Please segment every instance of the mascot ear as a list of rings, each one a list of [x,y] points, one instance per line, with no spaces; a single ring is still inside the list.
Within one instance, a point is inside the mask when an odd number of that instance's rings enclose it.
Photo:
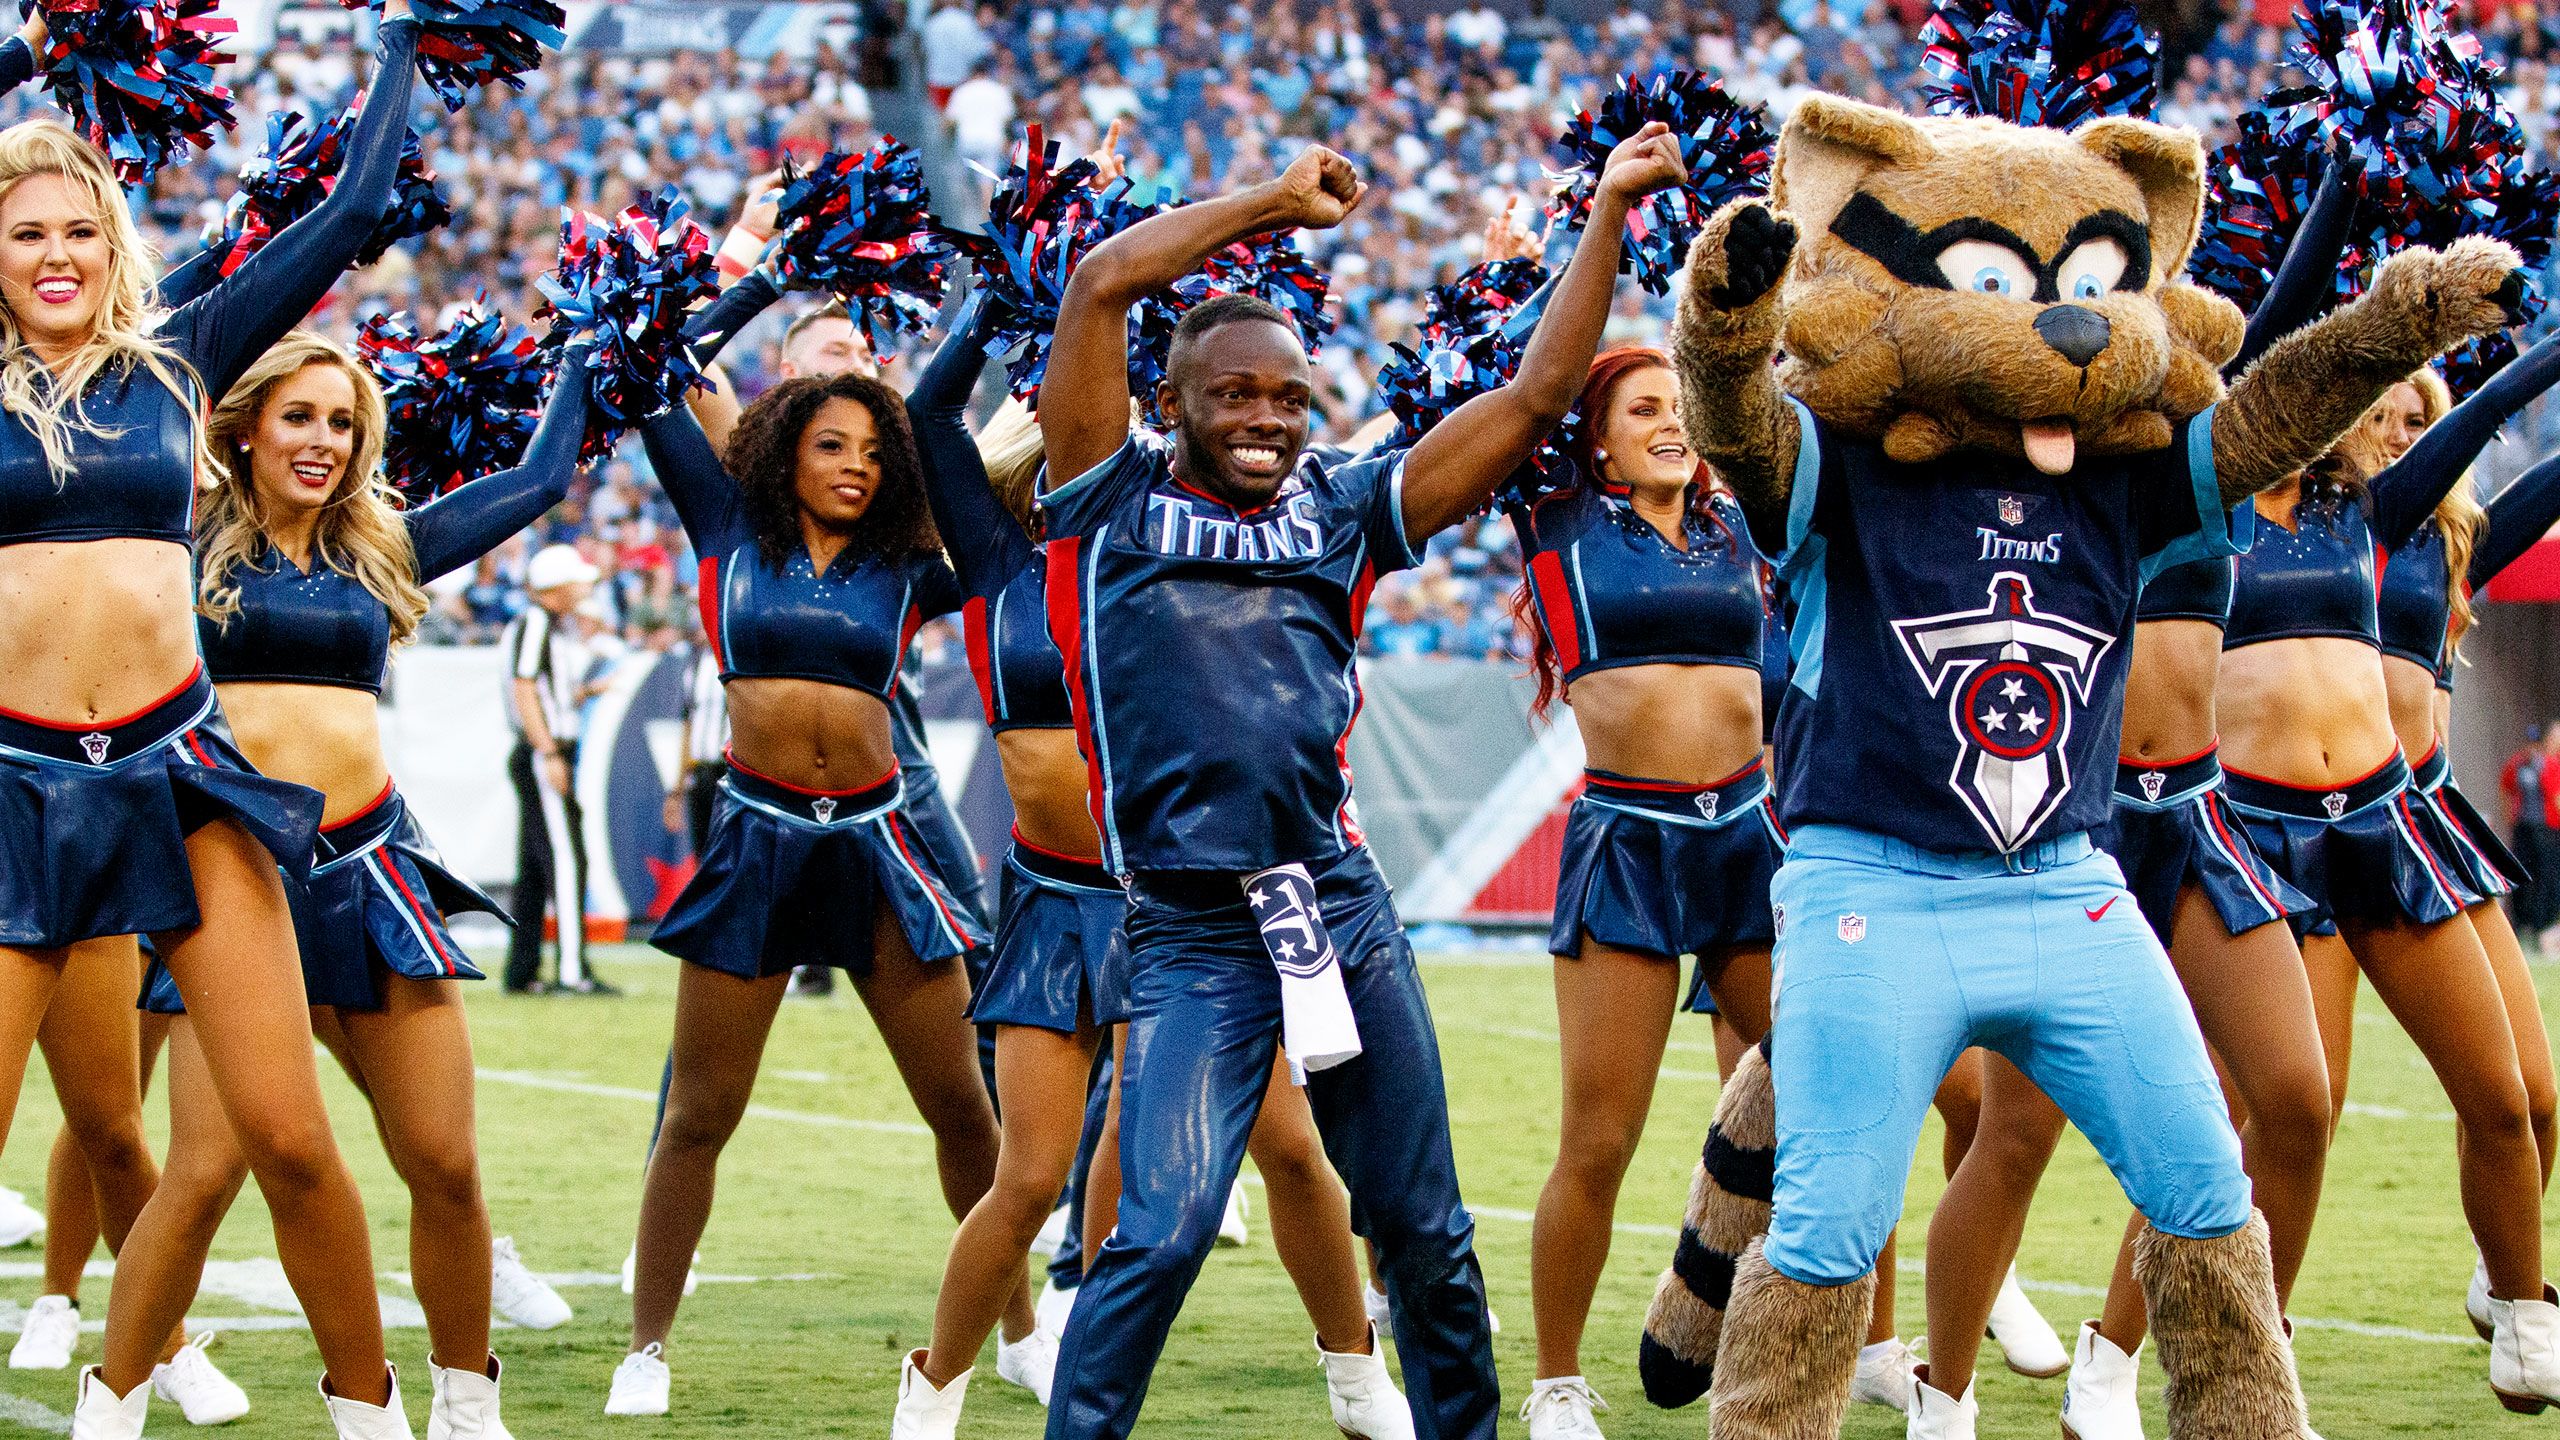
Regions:
[[[1867,174],[1885,166],[1919,166],[1935,156],[1935,147],[1916,121],[1898,112],[1819,93],[1803,100],[1788,119],[1778,143],[1771,199],[1774,206],[1794,220],[1807,240],[1826,232]]]
[[[2204,194],[2203,174],[2205,159],[2201,142],[2193,132],[2122,117],[2108,117],[2089,122],[2073,132],[2073,139],[2090,153],[2128,173],[2143,193],[2147,208],[2153,264],[2151,290],[2182,277],[2199,236]]]

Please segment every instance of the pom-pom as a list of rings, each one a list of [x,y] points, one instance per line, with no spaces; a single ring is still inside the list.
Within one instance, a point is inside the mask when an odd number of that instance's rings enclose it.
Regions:
[[[989,354],[1009,352],[1007,383],[1012,395],[1034,404],[1046,366],[1060,302],[1076,265],[1094,246],[1162,210],[1161,204],[1136,202],[1125,178],[1097,191],[1092,186],[1097,167],[1083,157],[1061,165],[1059,145],[1042,142],[1040,128],[1033,126],[1020,159],[997,181],[983,234],[951,233],[948,238],[973,264],[989,315]],[[1159,353],[1142,332],[1162,319],[1150,306],[1132,310],[1132,393],[1149,392],[1160,375],[1141,376],[1142,356]]]
[[[2254,313],[2264,300],[2324,177],[2324,159],[2316,126],[2289,122],[2287,115],[2255,109],[2237,116],[2238,139],[2214,151],[2207,164],[2205,214],[2189,271],[2197,282],[2229,299],[2245,313]],[[2368,239],[2359,227],[2341,261],[2332,304],[2360,294],[2369,268]]]
[[[554,341],[592,339],[597,349],[590,366],[594,410],[581,461],[608,454],[621,433],[672,408],[691,390],[710,388],[684,340],[687,313],[718,292],[716,257],[710,235],[689,216],[686,203],[672,187],[642,199],[611,221],[573,210],[563,220],[560,264],[538,284],[551,305]]]
[[[1289,316],[1310,353],[1314,353],[1336,324],[1326,309],[1331,277],[1302,252],[1292,232],[1272,232],[1241,240],[1213,253],[1199,271],[1175,284],[1171,299],[1152,297],[1144,304],[1163,307],[1177,323],[1181,313],[1202,301],[1219,295],[1247,294],[1268,302]],[[1165,327],[1168,346],[1171,327]]]
[[[460,111],[472,89],[499,82],[521,90],[521,76],[540,67],[544,46],[557,50],[566,44],[566,12],[556,0],[413,0],[412,9],[423,25],[417,52],[420,73],[450,111]],[[347,10],[381,9],[382,0],[340,0]]]
[[[227,277],[280,231],[318,206],[335,186],[362,101],[334,120],[316,121],[300,112],[272,112],[265,149],[242,167],[219,243],[227,249],[220,268]],[[393,201],[356,260],[359,265],[372,265],[397,242],[441,228],[453,215],[424,159],[420,138],[413,129],[405,136]]]
[[[422,336],[406,312],[368,319],[357,336],[357,352],[381,383],[388,412],[384,460],[387,477],[412,506],[470,481],[518,463],[535,429],[553,367],[537,335],[489,308],[484,295],[462,306],[451,323],[433,335]]]
[[[1377,373],[1377,391],[1399,422],[1387,443],[1392,448],[1413,444],[1459,406],[1508,382],[1514,376],[1544,303],[1540,291],[1549,273],[1538,261],[1526,257],[1472,267],[1451,284],[1434,287],[1427,295],[1418,346],[1394,345],[1395,357]]]
[[[218,50],[219,37],[235,33],[235,22],[216,15],[217,0],[20,0],[21,15],[43,9],[48,37],[44,53],[37,57],[55,103],[68,114],[75,130],[109,156],[120,179],[129,185],[146,182],[164,165],[184,157],[189,146],[210,148],[214,131],[235,125],[231,90],[213,80],[214,67],[232,58]]]
[[[892,138],[885,138],[863,153],[827,155],[810,171],[788,177],[779,210],[776,264],[784,283],[829,291],[840,298],[876,353],[887,353],[897,336],[929,330],[943,300],[953,248],[928,211],[929,196],[920,153]]]
[[[1625,76],[1597,111],[1577,114],[1557,144],[1572,167],[1546,209],[1568,231],[1586,226],[1602,169],[1614,148],[1653,121],[1663,122],[1679,142],[1689,173],[1683,184],[1644,198],[1631,210],[1621,267],[1655,295],[1666,294],[1691,242],[1718,208],[1735,197],[1766,193],[1775,142],[1762,105],[1743,105],[1703,73],[1676,71],[1656,75],[1648,85]]]
[[[2130,0],[1938,0],[1919,34],[1924,47],[1922,89],[1931,112],[1943,115],[1991,116],[2017,124],[2067,129],[2099,116],[2149,117],[2155,104],[2160,38],[2145,27]]]
[[[2460,201],[2478,192],[2501,161],[2523,153],[2523,135],[2496,88],[2499,67],[2482,59],[2479,42],[2436,0],[2309,0],[2295,11],[2301,37],[2292,57],[2311,76],[2311,86],[2272,93],[2268,103],[2296,109],[2299,121],[2316,124],[2324,146],[2343,144],[2355,165],[2360,195],[2387,208]]]

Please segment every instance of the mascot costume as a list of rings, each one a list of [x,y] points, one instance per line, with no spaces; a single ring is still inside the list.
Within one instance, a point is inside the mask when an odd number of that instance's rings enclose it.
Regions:
[[[2512,248],[2479,238],[2394,255],[2361,298],[2275,344],[2227,392],[2219,373],[2243,336],[2239,311],[2184,279],[2204,200],[2204,152],[2193,133],[2113,116],[2062,131],[1983,118],[1919,117],[1814,95],[1784,125],[1769,198],[1725,205],[1692,246],[1673,343],[1690,437],[1732,487],[1795,599],[1794,666],[1775,742],[1790,853],[1776,880],[1775,1028],[1721,1100],[1678,1256],[1658,1292],[1643,1355],[1649,1395],[1672,1404],[1712,1388],[1716,1440],[1829,1440],[1838,1434],[1881,1246],[1897,1219],[1923,1116],[1941,1076],[1966,1046],[1988,1046],[2020,1065],[2088,1136],[2148,1223],[2136,1242],[2177,1440],[2309,1436],[2236,1137],[2182,991],[2115,865],[2088,837],[2107,817],[2135,602],[2143,579],[2171,563],[2246,547],[2254,494],[2318,458],[2387,387],[2451,348],[2512,323],[2522,289]],[[1972,1404],[1922,1388],[1920,1406]]]

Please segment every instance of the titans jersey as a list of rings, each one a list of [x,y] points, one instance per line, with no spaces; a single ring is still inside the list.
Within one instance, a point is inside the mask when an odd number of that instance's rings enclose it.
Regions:
[[[1783,537],[1765,537],[1797,606],[1790,635],[1795,667],[1776,739],[1784,825],[1832,824],[1876,831],[1932,851],[2008,851],[2102,825],[2109,817],[2130,633],[2141,582],[2167,565],[2245,544],[2220,501],[2211,451],[2210,412],[2186,423],[2168,449],[2137,456],[2085,458],[2068,476],[2046,477],[2021,459],[1970,450],[1918,465],[1888,460],[1878,443],[1823,424],[1797,404],[1803,435]]]
[[[1167,440],[1139,430],[1110,460],[1044,496],[1049,626],[1066,662],[1073,713],[1091,778],[1093,806],[1113,871],[1194,870],[1241,872],[1335,856],[1359,844],[1345,747],[1361,700],[1354,652],[1376,576],[1416,564],[1401,517],[1403,450],[1329,467],[1306,456],[1269,504],[1243,513],[1173,477]]]

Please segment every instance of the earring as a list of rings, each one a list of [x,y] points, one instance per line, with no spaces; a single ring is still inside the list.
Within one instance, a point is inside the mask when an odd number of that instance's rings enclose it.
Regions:
[[[1608,452],[1604,449],[1599,449],[1595,448],[1594,457],[1596,462],[1604,464],[1608,462],[1609,458]]]

